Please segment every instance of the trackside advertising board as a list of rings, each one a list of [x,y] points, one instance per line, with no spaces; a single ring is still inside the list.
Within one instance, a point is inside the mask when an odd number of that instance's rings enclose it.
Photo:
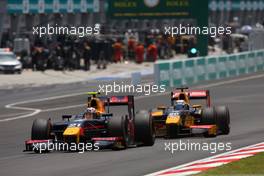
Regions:
[[[209,4],[209,0],[108,0],[108,17],[112,19],[120,19],[118,20],[127,19],[173,19],[177,18],[182,19],[194,19],[197,23],[197,27],[201,27],[200,28],[208,26]],[[207,55],[207,44],[208,40],[207,36],[203,35],[197,35],[197,49],[200,51],[200,55],[203,56]]]

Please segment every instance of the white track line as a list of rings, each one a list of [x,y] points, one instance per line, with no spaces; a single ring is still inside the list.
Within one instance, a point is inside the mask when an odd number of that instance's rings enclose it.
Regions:
[[[248,157],[248,155],[242,155],[238,156],[228,156],[221,158],[215,158],[209,161],[215,161],[228,160],[232,160],[244,158]]]
[[[184,176],[197,174],[200,172],[198,171],[188,171],[190,172],[178,173],[177,172],[177,176]],[[172,175],[173,175],[173,174],[172,173]]]
[[[81,107],[81,105],[73,105],[66,107],[60,107],[43,110],[41,109],[33,108],[21,107],[17,105],[45,101],[47,101],[64,98],[78,96],[83,95],[86,93],[84,92],[78,92],[80,93],[75,93],[58,96],[49,97],[40,99],[38,99],[23,101],[6,105],[5,108],[12,109],[20,110],[33,111],[33,112],[28,114],[15,117],[6,118],[4,119],[0,119],[0,123],[2,122],[6,122],[10,121],[15,120],[26,118],[39,114],[41,112],[46,112],[60,110],[66,109],[70,108]],[[237,82],[245,81],[247,80],[256,79],[264,77],[264,74],[260,74],[262,75],[256,75],[243,78],[234,79],[226,81],[219,81],[218,83],[214,83],[201,86],[195,86],[192,88],[207,88],[214,87],[227,84],[231,84]],[[135,99],[141,99],[145,98],[152,97],[169,94],[171,92],[162,92],[164,93],[160,93],[147,96],[143,96],[135,97]]]
[[[239,154],[245,154],[255,152],[264,152],[264,149],[260,149],[256,150],[250,151],[239,152]]]
[[[50,97],[39,99],[30,100],[18,102],[6,105],[5,108],[9,109],[22,110],[28,111],[32,111],[31,113],[19,116],[13,117],[2,119],[0,119],[0,123],[2,122],[6,122],[14,120],[22,119],[37,115],[38,114],[44,110],[36,108],[32,108],[17,106],[23,104],[39,102],[52,100],[64,98],[78,96],[83,95],[86,93],[84,92],[78,92],[80,93],[65,94],[67,95],[56,96]],[[70,107],[64,107],[65,109]],[[43,112],[47,112],[47,109],[46,111]]]
[[[62,110],[67,109],[80,107],[84,107],[86,105],[84,104],[80,104],[78,105],[73,105],[61,107],[51,108],[42,110],[41,112],[48,112]]]
[[[30,117],[36,115],[41,112],[50,112],[54,111],[67,109],[81,107],[85,106],[85,104],[80,104],[78,105],[74,105],[61,107],[46,109],[40,109],[30,108],[14,106],[6,106],[7,108],[12,109],[20,110],[33,111],[32,113],[27,114],[15,117],[6,118],[4,119],[0,119],[0,122],[5,122],[13,120],[21,119]]]
[[[225,164],[224,162],[219,162],[221,163],[217,163],[203,164],[195,165],[182,168],[178,169],[179,170],[191,169],[198,168],[204,168],[211,167],[215,167]]]
[[[0,119],[4,117],[7,118],[8,117],[12,117],[22,115],[28,114],[28,112],[22,112],[18,113],[11,113],[4,115],[0,115]]]
[[[13,117],[2,119],[0,119],[0,122],[5,122],[13,120],[21,119],[29,117],[36,115],[41,112],[41,109],[31,108],[23,107],[15,106],[20,103],[12,103],[14,104],[9,104],[5,106],[5,108],[18,110],[33,111],[32,113],[31,111],[31,113],[19,116]]]

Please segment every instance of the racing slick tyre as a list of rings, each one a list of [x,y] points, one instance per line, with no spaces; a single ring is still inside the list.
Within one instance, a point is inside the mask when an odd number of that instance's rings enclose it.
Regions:
[[[230,115],[228,107],[224,106],[219,106],[215,107],[216,114],[217,120],[216,118],[217,122],[217,124],[219,131],[220,129],[221,134],[222,134],[226,135],[230,133]]]
[[[129,137],[128,136],[128,122],[127,118],[123,117],[112,116],[108,124],[108,131],[109,137],[122,137],[122,145],[123,149],[126,149],[128,146]],[[118,146],[114,146],[113,149],[120,149],[120,147]]]
[[[217,125],[216,112],[214,108],[205,108],[202,110],[201,123],[203,125]],[[207,137],[216,137],[216,133],[215,135],[211,134],[209,135],[207,131],[205,134],[204,132],[204,136]]]
[[[155,132],[153,124],[153,120],[152,117],[148,111],[140,111],[136,113],[135,118],[135,133],[136,141],[141,142],[146,146],[150,146],[154,145],[155,141]]]
[[[209,125],[216,124],[216,113],[214,108],[205,108],[202,110],[202,114],[201,123],[203,125]]]
[[[50,138],[51,126],[50,120],[42,119],[35,119],[32,126],[31,135],[31,139],[34,140],[43,140],[48,139]]]

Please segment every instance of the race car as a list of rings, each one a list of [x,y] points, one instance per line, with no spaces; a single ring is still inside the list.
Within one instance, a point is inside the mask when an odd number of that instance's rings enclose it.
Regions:
[[[171,92],[171,104],[169,107],[161,106],[151,111],[151,114],[153,119],[154,127],[156,132],[156,136],[161,136],[169,138],[175,138],[186,135],[190,135],[201,134],[207,137],[214,137],[220,134],[229,134],[230,130],[230,117],[229,110],[227,106],[221,106],[211,107],[210,97],[209,90],[188,90],[188,87],[181,87],[183,88],[178,88],[174,91]],[[206,100],[204,108],[201,104],[195,104],[191,105],[190,102],[195,99],[198,100],[202,99]]]
[[[39,119],[35,119],[32,126],[31,135],[31,139],[26,141],[25,140],[26,151],[34,151],[39,153],[40,147],[44,144],[49,145],[58,144],[69,144],[73,143],[77,144],[82,143],[96,144],[101,149],[105,148],[120,149],[125,149],[129,147],[136,147],[141,145],[148,146],[152,146],[155,141],[155,135],[151,116],[150,116],[149,112],[141,111],[135,114],[134,103],[134,96],[129,95],[127,96],[95,97],[99,101],[96,103],[102,103],[104,109],[107,108],[108,112],[98,112],[99,109],[90,104],[84,112],[77,115],[63,115],[62,117],[63,121],[52,123],[51,120]],[[127,113],[122,116],[115,115],[109,112],[109,106],[127,106]]]

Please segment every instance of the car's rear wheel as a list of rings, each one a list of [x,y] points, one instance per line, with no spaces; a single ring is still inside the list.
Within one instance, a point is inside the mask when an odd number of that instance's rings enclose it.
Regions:
[[[216,112],[214,108],[207,108],[209,107],[202,109],[201,124],[204,125],[217,125],[216,122],[217,124]],[[214,137],[217,135],[215,134],[210,134],[207,132],[203,134],[205,135],[203,136],[208,137]]]
[[[152,117],[148,111],[140,111],[136,113],[135,118],[135,131],[136,141],[143,143],[143,145],[147,146],[151,146],[154,145],[155,141],[155,131],[153,123],[153,121]]]
[[[201,124],[204,125],[212,125],[216,124],[216,113],[214,108],[204,108],[203,110],[202,108],[202,113]]]
[[[48,139],[50,138],[51,126],[50,120],[42,119],[35,119],[32,126],[31,135],[31,139],[34,140],[43,140]]]
[[[217,120],[217,125],[221,133],[221,134],[225,134],[226,135],[230,133],[230,115],[228,107],[224,106],[219,106],[215,107],[215,108]]]
[[[109,120],[108,127],[108,131],[109,137],[122,137],[122,145],[125,150],[128,146],[128,123],[126,118],[124,117],[118,117],[114,116]],[[117,149],[120,147],[118,146],[114,146],[113,149]]]

